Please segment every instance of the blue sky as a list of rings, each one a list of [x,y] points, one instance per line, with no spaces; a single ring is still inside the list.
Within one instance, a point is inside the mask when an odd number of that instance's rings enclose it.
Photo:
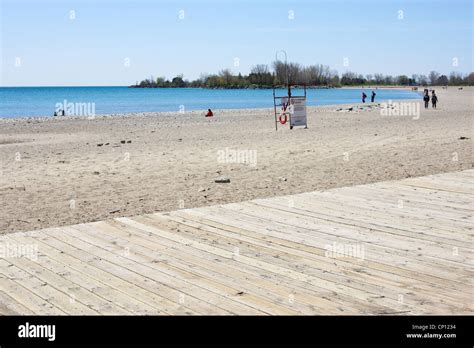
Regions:
[[[358,0],[313,1],[309,0],[196,0],[192,1],[166,0],[78,0],[74,1],[48,0],[1,0],[1,86],[21,86],[128,85],[151,75],[169,78],[182,73],[187,80],[197,78],[202,73],[215,73],[225,68],[245,74],[257,63],[271,64],[278,49],[287,50],[289,60],[305,64],[322,63],[341,73],[348,70],[364,74],[426,74],[433,69],[445,74],[454,71],[466,73],[473,70],[473,0],[467,0]],[[345,57],[349,66],[343,66]]]

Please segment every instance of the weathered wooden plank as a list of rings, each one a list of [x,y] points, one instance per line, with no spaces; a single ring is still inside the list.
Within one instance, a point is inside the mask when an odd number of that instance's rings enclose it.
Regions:
[[[46,302],[53,304],[66,314],[79,314],[83,315],[88,314],[99,314],[99,313],[85,304],[75,300],[68,292],[74,289],[66,288],[53,283],[43,281],[34,274],[21,269],[4,259],[0,259],[0,272],[5,276],[29,290],[33,293],[39,296]],[[8,295],[12,295],[9,291]]]
[[[467,195],[474,195],[474,190],[460,185],[452,185],[446,182],[442,184],[439,182],[430,181],[426,180],[410,179],[410,181],[401,181],[400,184],[402,185],[419,187],[429,189],[436,191],[443,191],[460,194]]]
[[[248,314],[263,314],[257,308],[263,304],[271,314],[296,314],[297,312],[291,309],[278,306],[271,302],[257,297],[252,294],[238,295],[239,290],[230,288],[212,280],[197,276],[186,270],[181,270],[171,267],[167,262],[155,262],[156,258],[156,253],[150,252],[149,255],[141,255],[135,246],[129,251],[125,258],[133,260],[141,265],[145,265],[157,271],[155,274],[162,277],[169,282],[169,277],[173,277],[173,283],[177,284],[181,289],[185,289],[191,283],[194,297],[201,294],[200,298],[204,301],[210,301],[210,303],[221,304],[220,308],[228,308],[235,311],[248,312]],[[70,231],[73,235],[82,240],[112,249],[123,250],[117,243],[112,244],[91,235],[91,233],[81,234]],[[187,282],[181,282],[181,280],[190,280]],[[148,274],[155,272],[149,270]],[[81,230],[86,233],[86,228]]]
[[[0,290],[4,292],[14,299],[17,302],[28,309],[28,312],[24,312],[18,313],[24,315],[29,314],[29,311],[39,315],[47,315],[51,314],[58,315],[63,315],[67,313],[49,302],[39,295],[35,293],[33,286],[36,284],[27,284],[25,288],[21,283],[16,281],[5,275],[0,270]]]
[[[404,296],[406,306],[412,304],[417,306],[433,293],[426,293],[422,290],[418,289],[420,297],[412,296],[411,291],[404,289],[401,285],[390,280],[383,282],[378,278],[367,276],[358,276],[354,274],[348,276],[340,270],[332,269],[326,262],[322,265],[320,261],[315,261],[305,257],[292,255],[291,253],[283,252],[261,245],[256,246],[250,243],[235,240],[234,238],[225,236],[221,234],[216,236],[207,232],[203,232],[197,229],[180,226],[180,233],[184,234],[189,238],[197,237],[207,243],[220,248],[232,251],[237,245],[241,254],[270,263],[330,281],[334,283],[348,286],[355,289],[363,290],[369,294],[373,294],[378,296],[382,294],[388,298],[398,299],[400,295]],[[445,297],[436,295],[438,306],[444,306],[449,302],[447,309],[451,306],[458,306],[457,302],[452,300],[449,296]],[[141,216],[139,221],[144,223],[151,217],[147,216]],[[159,227],[162,223],[162,219],[158,225],[153,222],[153,226]],[[358,260],[352,259],[353,263],[357,264]],[[157,216],[153,216],[153,220],[156,220]],[[327,256],[326,259],[331,260]]]
[[[385,192],[377,190],[373,188],[370,189],[358,187],[351,187],[339,191],[318,193],[318,196],[323,196],[325,201],[343,203],[351,202],[351,206],[356,206],[367,211],[380,213],[385,212],[389,213],[395,216],[400,216],[414,218],[413,223],[422,218],[426,219],[437,218],[442,219],[448,226],[452,227],[458,224],[460,228],[472,227],[468,222],[463,220],[472,216],[472,210],[466,209],[451,209],[437,205],[435,208],[422,202],[418,202],[411,204],[408,199],[403,199],[403,196],[395,194],[388,194]],[[422,221],[426,224],[430,221]]]
[[[108,284],[118,291],[122,291],[125,294],[139,300],[143,300],[159,309],[155,314],[162,312],[166,314],[198,314],[189,308],[179,303],[179,293],[162,286],[156,282],[152,282],[147,278],[140,276],[123,268],[98,257],[59,240],[53,236],[46,235],[36,238],[37,243],[41,244],[42,250],[48,250],[49,255],[53,258],[60,257],[61,260],[71,266],[92,277]],[[193,299],[187,301],[193,303]]]
[[[68,291],[72,299],[81,301],[100,313],[109,315],[114,314],[130,315],[131,314],[156,314],[160,311],[144,302],[124,296],[124,294],[106,285],[105,283],[97,281],[86,274],[77,272],[75,269],[71,268],[69,263],[61,263],[56,259],[51,256],[50,248],[42,244],[39,247],[41,252],[37,260],[33,261],[23,258],[18,259],[14,264],[24,269],[33,270],[38,277],[46,282],[62,286],[62,288],[73,289]],[[11,235],[12,239],[22,243],[29,240],[24,237]],[[64,258],[64,253],[56,258]]]
[[[371,199],[382,202],[388,198],[392,203],[394,198],[400,199],[406,202],[410,202],[414,205],[419,204],[427,208],[458,213],[472,213],[472,206],[474,203],[474,199],[466,199],[456,202],[451,194],[446,194],[445,192],[428,190],[411,186],[399,185],[395,182],[393,183],[389,183],[370,185],[365,186],[366,194],[374,193]]]
[[[355,313],[354,308],[359,311],[363,311],[372,306],[365,302],[359,303],[358,299],[333,292],[307,283],[296,281],[292,278],[286,278],[278,274],[275,274],[263,269],[247,264],[243,264],[239,262],[234,258],[230,259],[214,253],[198,249],[194,249],[185,245],[178,245],[180,250],[186,250],[186,255],[195,254],[200,258],[204,258],[226,264],[222,272],[224,276],[229,274],[234,267],[238,278],[245,274],[245,279],[248,279],[248,273],[252,274],[258,277],[259,276],[272,281],[279,285],[283,285],[287,288],[293,289],[299,293],[304,292],[311,293],[316,293],[322,296],[330,295],[332,304],[325,303],[326,311],[333,307],[331,305],[337,306],[335,314],[340,311],[346,313],[351,312]],[[159,244],[171,245],[175,242],[159,237]],[[374,306],[373,310],[379,312],[386,310],[383,306],[376,307]],[[268,289],[275,291],[276,289],[274,284],[266,285]],[[213,264],[211,269],[215,269],[217,265]],[[317,301],[312,303],[314,305],[322,301]],[[286,297],[290,292],[286,291]],[[140,234],[140,230],[135,230]],[[156,235],[152,238],[157,239]],[[220,277],[221,282],[224,279]],[[239,278],[239,283],[242,281]]]
[[[212,231],[219,239],[222,236],[228,236],[236,240],[238,245],[244,242],[249,242],[251,247],[275,250],[287,254],[302,257],[304,262],[309,262],[316,267],[321,267],[326,271],[345,275],[350,279],[359,280],[362,282],[376,281],[377,284],[394,287],[399,286],[403,287],[403,284],[410,284],[410,288],[416,291],[423,290],[427,291],[427,295],[433,294],[433,288],[437,289],[436,294],[451,298],[454,290],[460,290],[456,283],[450,290],[443,284],[439,284],[433,281],[428,285],[424,282],[419,281],[415,274],[411,277],[401,276],[392,272],[382,272],[374,268],[368,267],[369,263],[358,260],[355,262],[350,258],[331,258],[324,255],[319,255],[317,250],[313,249],[309,252],[307,247],[298,244],[271,238],[256,239],[253,233],[250,239],[247,234],[241,230],[234,232],[232,227],[219,224],[219,229],[215,228],[216,222],[209,220],[205,220],[189,213],[178,211],[167,217],[179,223],[179,228],[194,227],[192,231],[199,230]],[[466,300],[470,300],[471,294],[462,294],[460,297]],[[163,214],[154,214],[155,217],[159,217]],[[280,258],[280,253],[275,256]],[[180,218],[180,216],[185,216],[185,218]],[[193,221],[198,221],[198,223],[193,223]]]
[[[186,214],[186,222],[189,223],[191,219],[189,216],[197,216],[207,224],[203,226],[212,226],[221,230],[230,230],[241,235],[246,235],[264,242],[270,242],[274,245],[285,246],[293,250],[299,250],[304,251],[306,257],[313,257],[327,259],[326,250],[320,246],[309,243],[306,238],[293,235],[273,229],[270,231],[263,229],[248,230],[242,229],[239,220],[231,224],[227,221],[224,223],[218,222],[220,215],[214,215],[207,210],[205,213],[202,209],[195,209],[191,210],[181,211],[172,214]],[[378,276],[379,277],[386,273],[390,279],[398,276],[409,279],[412,285],[417,280],[422,281],[432,289],[444,288],[452,292],[464,292],[470,296],[472,288],[466,284],[436,277],[429,273],[427,274],[421,273],[417,270],[408,269],[405,265],[399,266],[389,263],[383,258],[367,260],[367,258],[361,259],[353,265],[349,262],[345,262],[346,258],[331,258],[330,260],[343,272],[352,267],[359,272],[363,270],[364,273],[374,270],[379,271]]]
[[[298,236],[301,243],[309,244],[324,249],[329,245],[336,242],[341,244],[356,245],[363,243],[365,251],[365,257],[370,260],[382,259],[404,267],[409,267],[421,272],[429,268],[431,274],[440,278],[451,279],[453,271],[459,270],[459,266],[454,261],[446,260],[441,261],[435,257],[431,257],[415,250],[405,249],[386,243],[384,239],[377,235],[368,235],[359,231],[355,231],[347,227],[343,229],[339,226],[321,221],[315,222],[302,217],[298,220],[294,220],[289,223],[285,217],[275,213],[264,215],[254,209],[248,209],[244,212],[235,210],[229,204],[224,207],[212,207],[212,211],[217,212],[213,217],[238,226],[245,226],[257,233],[265,229],[270,229],[271,234],[277,231],[288,234],[289,227]],[[471,280],[472,275],[463,270],[457,274],[460,284]],[[444,254],[450,254],[451,250],[446,250]],[[240,204],[238,209],[244,209]]]
[[[295,293],[295,285],[284,287],[277,283],[273,283],[265,279],[260,278],[261,272],[255,276],[239,267],[233,266],[231,260],[204,253],[198,253],[190,247],[177,245],[171,241],[155,237],[147,239],[147,234],[130,227],[124,228],[118,224],[104,223],[100,225],[101,236],[119,245],[133,240],[135,250],[139,250],[142,255],[146,255],[152,252],[159,252],[162,257],[166,256],[167,264],[222,283],[235,289],[235,293],[253,293],[272,302],[298,311],[305,314],[314,314],[323,308],[315,306],[320,302],[324,303],[324,308],[328,308],[333,302],[322,300],[317,297],[298,291],[298,302],[290,301],[290,295]]]
[[[361,228],[374,233],[386,233],[418,238],[430,241],[441,243],[448,246],[457,247],[465,247],[470,245],[468,244],[470,238],[469,233],[457,233],[449,231],[442,231],[430,229],[425,226],[418,226],[408,225],[402,222],[398,225],[394,222],[387,222],[370,216],[358,214],[350,214],[339,210],[338,213],[326,206],[313,209],[306,204],[298,202],[290,206],[286,207],[285,210],[293,213],[297,216],[304,216],[318,220],[323,220],[332,223],[341,225],[341,227],[348,226],[355,229]],[[248,203],[264,206],[277,211],[282,210],[282,204],[286,201],[268,200],[257,200]]]
[[[0,290],[0,315],[31,315],[35,314],[34,312],[22,304],[2,290]],[[0,282],[6,280],[0,276]]]
[[[0,258],[0,315],[23,314],[340,314],[466,314],[474,312],[474,306],[471,300],[474,282],[473,251],[474,170],[328,190],[247,202],[116,219],[109,221],[18,233],[0,237],[0,243],[34,244],[39,248],[36,261],[25,257]],[[364,245],[363,258],[328,256],[328,245]]]
[[[194,297],[199,301],[201,309],[206,308],[206,311],[213,314],[225,314],[231,313],[226,309],[226,305],[230,308],[237,307],[244,312],[244,307],[230,301],[230,299],[212,292],[195,284],[188,279],[181,277],[177,277],[161,271],[149,264],[137,261],[133,259],[134,253],[133,246],[127,250],[114,248],[113,246],[102,243],[98,245],[98,240],[91,240],[89,237],[70,227],[65,227],[62,234],[58,234],[56,237],[73,245],[80,245],[82,250],[121,266],[133,272],[174,289],[179,293],[176,297],[176,301],[179,301],[179,294],[183,294],[187,297]],[[247,314],[254,314],[256,310],[246,306]],[[157,261],[156,266],[161,264]]]
[[[342,292],[363,300],[377,303],[379,299],[373,295],[345,285],[333,283],[324,279],[320,278],[264,261],[251,257],[239,254],[236,255],[232,252],[201,242],[190,239],[180,235],[175,234],[147,225],[143,224],[131,219],[125,218],[118,218],[117,220],[145,231],[151,232],[179,242],[185,244],[191,245],[199,249],[208,251],[229,258],[233,258],[239,262],[252,265],[272,272],[284,276],[297,280],[300,280],[311,284],[337,293]],[[388,303],[397,310],[406,310],[406,307],[395,300],[385,297],[384,301]]]

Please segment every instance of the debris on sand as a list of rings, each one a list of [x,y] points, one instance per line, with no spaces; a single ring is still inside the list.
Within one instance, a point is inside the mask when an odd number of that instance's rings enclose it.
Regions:
[[[216,184],[217,183],[230,183],[230,178],[222,176],[215,179]]]

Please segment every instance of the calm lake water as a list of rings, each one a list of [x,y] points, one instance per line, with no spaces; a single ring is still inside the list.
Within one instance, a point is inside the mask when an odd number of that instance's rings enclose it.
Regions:
[[[215,109],[264,108],[273,107],[273,90],[251,90],[247,89],[229,90],[216,90],[192,88],[186,89],[167,88],[163,89],[142,89],[123,87],[0,87],[0,118],[10,118],[30,116],[52,116],[55,110],[65,104],[74,105],[77,114],[82,110],[94,110],[95,114],[108,114],[134,112],[146,112]],[[360,102],[362,89],[307,89],[307,105],[317,105],[346,104]],[[419,98],[419,93],[405,90],[376,90],[376,101],[410,99]],[[303,90],[295,90],[292,94],[297,95],[303,94]],[[366,93],[370,99],[371,89],[363,89]],[[278,95],[284,95],[285,90],[278,90]]]

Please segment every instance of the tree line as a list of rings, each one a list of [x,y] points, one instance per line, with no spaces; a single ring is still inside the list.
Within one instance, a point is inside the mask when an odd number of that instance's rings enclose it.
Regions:
[[[281,61],[274,61],[271,70],[267,64],[258,64],[252,67],[249,75],[234,74],[228,69],[221,70],[218,74],[202,74],[198,79],[191,81],[185,80],[183,75],[178,75],[169,80],[162,77],[145,79],[129,87],[140,88],[183,88],[187,87],[236,89],[241,88],[270,88],[274,86],[282,86],[287,84],[326,87],[357,86],[369,85],[394,86],[418,86],[439,85],[443,86],[452,85],[474,85],[474,72],[465,75],[458,72],[452,72],[448,75],[444,75],[432,70],[428,75],[414,74],[410,76],[404,75],[395,76],[379,74],[373,74],[363,75],[348,71],[340,74],[335,70],[331,70],[329,66],[318,64],[306,66],[291,62],[286,64]]]

